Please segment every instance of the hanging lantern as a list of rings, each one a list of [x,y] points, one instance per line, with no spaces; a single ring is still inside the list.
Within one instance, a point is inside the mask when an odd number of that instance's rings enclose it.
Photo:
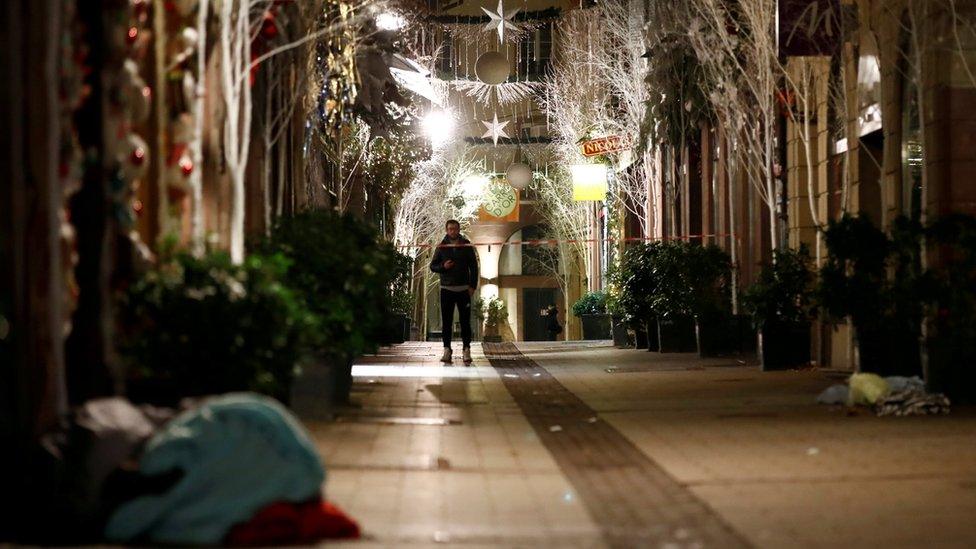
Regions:
[[[605,200],[608,189],[607,178],[607,166],[604,164],[584,164],[571,166],[573,189],[573,201],[601,201]]]
[[[526,188],[531,183],[533,175],[530,167],[523,163],[514,163],[507,168],[506,176],[506,180],[514,189],[521,190]]]
[[[488,85],[497,85],[506,81],[510,75],[511,67],[509,62],[505,55],[497,51],[490,51],[481,55],[477,60],[475,66],[475,73],[479,80]]]

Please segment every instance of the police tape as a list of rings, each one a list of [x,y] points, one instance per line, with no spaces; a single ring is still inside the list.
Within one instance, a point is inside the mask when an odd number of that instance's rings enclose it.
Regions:
[[[662,237],[633,237],[598,239],[538,239],[497,242],[480,242],[453,244],[431,244],[421,243],[396,245],[395,248],[447,248],[497,246],[557,246],[561,244],[585,244],[597,242],[604,242],[608,243],[617,242],[678,241],[687,241],[692,239],[721,238],[734,237],[730,232],[722,234],[707,234],[685,235]]]

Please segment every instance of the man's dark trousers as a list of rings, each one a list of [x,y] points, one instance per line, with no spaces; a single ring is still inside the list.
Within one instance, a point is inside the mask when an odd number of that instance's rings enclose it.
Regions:
[[[469,291],[454,291],[441,289],[440,295],[442,318],[442,338],[444,348],[450,348],[452,340],[453,322],[455,306],[459,311],[459,317],[463,346],[466,348],[470,347],[471,337],[471,297]]]

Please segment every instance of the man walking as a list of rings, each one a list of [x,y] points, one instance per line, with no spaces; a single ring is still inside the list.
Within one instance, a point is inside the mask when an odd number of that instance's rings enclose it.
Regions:
[[[440,295],[442,319],[442,335],[444,351],[441,361],[447,363],[452,362],[452,337],[454,308],[458,308],[463,346],[463,360],[466,365],[472,362],[470,349],[471,337],[471,301],[479,281],[479,272],[476,254],[469,240],[460,235],[460,223],[455,220],[448,220],[445,226],[446,235],[433,256],[430,266],[431,270],[440,275]]]

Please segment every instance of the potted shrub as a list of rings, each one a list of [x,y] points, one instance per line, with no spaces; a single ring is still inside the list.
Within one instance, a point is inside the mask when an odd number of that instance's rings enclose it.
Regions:
[[[685,278],[689,293],[689,308],[695,319],[696,348],[702,357],[715,356],[740,351],[742,347],[737,318],[731,314],[730,284],[731,276],[731,261],[727,253],[716,246],[685,245]]]
[[[924,231],[931,248],[938,250],[938,261],[932,261],[920,285],[927,306],[928,320],[924,349],[927,362],[926,380],[930,390],[947,394],[956,402],[973,403],[976,399],[976,329],[976,218],[955,214],[936,220]]]
[[[392,245],[383,242],[373,227],[353,217],[325,210],[308,210],[280,220],[262,244],[264,250],[280,253],[292,260],[292,267],[286,275],[287,282],[304,296],[309,307],[319,319],[316,343],[321,365],[331,370],[335,399],[340,402],[347,401],[352,385],[352,364],[356,357],[375,350],[388,326],[391,308],[391,286],[397,275],[398,255]]]
[[[744,294],[743,305],[751,315],[758,334],[758,352],[763,370],[776,370],[808,365],[810,360],[813,278],[809,253],[805,246],[797,250],[774,250],[772,263],[764,266],[756,281]]]
[[[885,375],[921,375],[920,342],[923,301],[920,283],[922,279],[920,255],[921,227],[915,222],[902,218],[892,224],[892,239],[863,216],[846,215],[839,220],[831,222],[825,234],[828,254],[820,273],[818,297],[824,311],[834,319],[850,318],[854,326],[860,370]]]
[[[411,277],[413,265],[413,260],[404,254],[396,253],[395,258],[394,276],[390,286],[390,296],[391,312],[388,318],[381,342],[383,344],[393,344],[402,343],[410,339],[411,317],[415,301],[411,288]]]
[[[476,318],[484,325],[483,334],[483,341],[488,342],[501,342],[502,338],[500,329],[502,324],[507,321],[507,306],[500,298],[493,297],[487,300],[481,300],[480,298],[475,301],[475,308]]]
[[[691,280],[696,275],[692,273],[689,263],[693,258],[692,245],[685,242],[674,241],[670,242],[655,243],[656,253],[652,254],[649,261],[655,283],[649,294],[651,308],[656,314],[658,351],[663,352],[694,352],[698,348],[695,328],[694,285]]]
[[[606,312],[606,294],[601,291],[585,293],[572,307],[573,314],[581,320],[583,335],[583,340],[603,340],[611,337],[610,315]]]
[[[660,243],[642,243],[630,247],[625,251],[622,259],[620,269],[615,275],[619,281],[620,291],[616,303],[634,334],[635,348],[658,352],[657,327],[657,314],[653,307],[651,298],[656,286],[656,280],[652,265],[652,259],[661,247]]]
[[[268,394],[288,404],[292,381],[316,333],[316,318],[306,307],[303,298],[281,282],[290,263],[281,255],[250,255],[241,266],[232,264],[227,253],[213,253],[199,259],[188,253],[163,251],[160,263],[129,287],[122,301],[122,343],[120,347],[130,374],[128,392],[132,400],[174,406],[183,397],[247,390]]]
[[[628,336],[628,324],[626,315],[620,304],[620,292],[614,274],[609,275],[610,283],[605,294],[605,305],[606,311],[610,318],[611,331],[611,335],[615,347],[625,348],[631,345]]]

